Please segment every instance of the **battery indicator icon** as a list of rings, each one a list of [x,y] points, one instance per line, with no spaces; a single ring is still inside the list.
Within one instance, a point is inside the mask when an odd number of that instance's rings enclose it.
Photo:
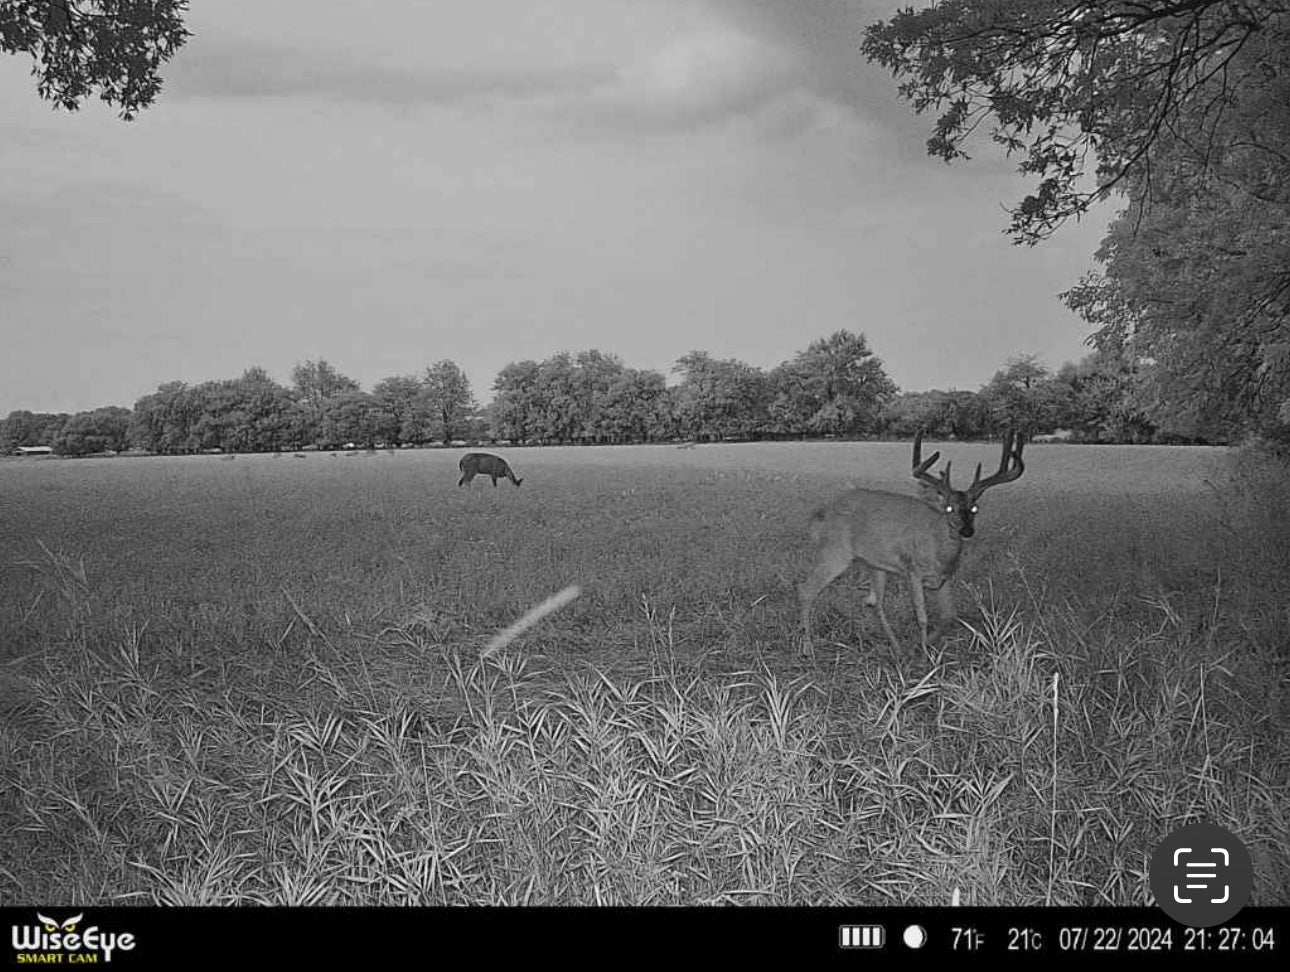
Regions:
[[[873,949],[882,948],[885,944],[885,928],[880,925],[844,925],[839,927],[839,946],[843,949]]]

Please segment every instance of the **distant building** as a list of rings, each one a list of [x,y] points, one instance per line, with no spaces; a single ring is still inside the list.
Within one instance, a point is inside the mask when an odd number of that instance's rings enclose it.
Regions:
[[[54,450],[49,446],[21,446],[16,448],[16,453],[21,456],[52,455]]]
[[[1038,443],[1048,443],[1067,442],[1071,441],[1074,435],[1074,431],[1067,429],[1058,429],[1051,433],[1033,436],[1032,441]]]

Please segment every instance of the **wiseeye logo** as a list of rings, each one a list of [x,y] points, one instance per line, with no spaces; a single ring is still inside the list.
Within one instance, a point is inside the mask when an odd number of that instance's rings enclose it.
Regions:
[[[13,925],[11,939],[19,965],[88,964],[111,963],[115,951],[130,951],[136,946],[133,933],[103,932],[94,924],[78,932],[84,917],[83,912],[61,922],[36,912],[38,925]]]

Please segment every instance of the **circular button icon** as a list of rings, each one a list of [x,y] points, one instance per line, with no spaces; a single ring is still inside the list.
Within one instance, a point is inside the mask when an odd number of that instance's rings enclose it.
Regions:
[[[1252,889],[1253,869],[1250,856],[1242,841],[1225,828],[1213,824],[1197,823],[1175,830],[1157,847],[1151,858],[1149,882],[1158,906],[1177,922],[1194,927],[1208,927],[1226,922],[1243,908]]]

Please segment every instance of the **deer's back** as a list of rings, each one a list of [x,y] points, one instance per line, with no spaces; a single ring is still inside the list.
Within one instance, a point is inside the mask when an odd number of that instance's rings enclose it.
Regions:
[[[853,489],[842,494],[816,512],[812,518],[811,533],[818,544],[840,543],[845,545],[853,558],[859,559],[872,567],[891,572],[914,573],[928,577],[943,576],[953,570],[960,545],[950,536],[941,513],[918,498],[879,490]]]

